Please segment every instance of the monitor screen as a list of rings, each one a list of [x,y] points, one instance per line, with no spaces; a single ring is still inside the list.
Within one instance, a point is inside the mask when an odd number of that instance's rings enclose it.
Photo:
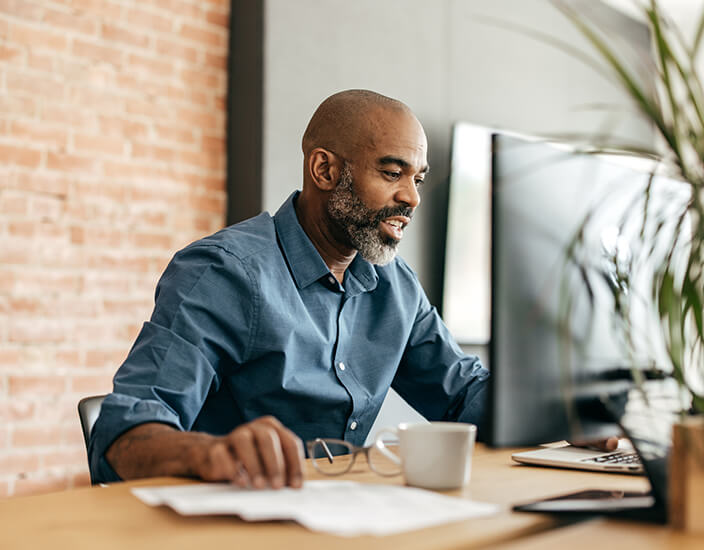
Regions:
[[[578,153],[565,146],[496,133],[492,137],[491,196],[491,299],[489,356],[492,374],[489,442],[497,446],[538,444],[572,438],[592,438],[613,435],[618,427],[602,405],[604,396],[618,396],[632,388],[631,368],[651,369],[654,361],[665,368],[667,361],[658,326],[657,311],[650,298],[652,266],[642,253],[652,231],[668,231],[667,208],[688,199],[681,183],[657,177],[652,181],[649,207],[663,210],[662,221],[655,227],[642,228],[642,219],[631,214],[642,207],[643,191],[651,180],[649,172],[624,164],[623,160]],[[614,292],[629,292],[636,342],[628,347],[615,312]],[[584,283],[583,272],[575,262],[566,261],[566,249],[588,211],[593,213],[582,238],[581,261],[590,266],[590,291]],[[560,311],[571,300],[569,314]]]

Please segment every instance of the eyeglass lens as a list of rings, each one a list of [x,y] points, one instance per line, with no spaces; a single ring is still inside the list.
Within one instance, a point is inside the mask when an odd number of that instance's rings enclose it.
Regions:
[[[316,468],[321,472],[328,475],[339,475],[349,470],[352,464],[354,446],[345,442],[318,439],[310,446],[310,457],[313,461]],[[398,446],[378,444],[369,448],[367,456],[371,469],[378,474],[386,476],[397,475],[401,470]]]
[[[337,475],[345,472],[350,468],[353,457],[352,450],[352,446],[342,442],[336,442],[327,440],[316,440],[312,445],[310,451],[310,457],[319,471],[329,475]]]

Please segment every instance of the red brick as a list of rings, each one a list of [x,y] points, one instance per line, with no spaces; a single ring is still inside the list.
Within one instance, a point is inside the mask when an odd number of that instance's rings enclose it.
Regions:
[[[15,399],[3,399],[0,403],[0,421],[7,425],[13,422],[27,420],[31,419],[34,415],[35,407],[31,401],[27,400]]]
[[[10,125],[10,135],[15,138],[26,140],[56,147],[65,147],[68,137],[68,132],[64,129],[52,128],[43,123],[31,121],[12,121]]]
[[[152,99],[146,101],[141,99],[126,100],[126,107],[127,113],[149,117],[152,121],[156,122],[162,120],[172,120],[179,115],[174,112],[173,106],[165,105]]]
[[[54,72],[55,73],[59,72],[54,70],[56,57],[50,53],[38,53],[30,50],[27,55],[27,67],[48,73]]]
[[[184,144],[192,144],[196,142],[196,136],[192,128],[188,128],[164,125],[165,124],[158,124],[154,127],[157,138]]]
[[[67,333],[66,328],[61,322],[35,319],[31,320],[15,318],[11,320],[9,327],[9,342],[32,343],[38,343],[60,342],[65,340]],[[22,383],[15,379],[16,387],[11,384],[11,388],[22,388]],[[49,387],[56,387],[57,381],[49,381]]]
[[[41,293],[42,295],[48,293],[57,293],[74,292],[80,287],[81,275],[62,273],[56,270],[35,272],[24,270],[21,277],[15,283],[15,291],[18,293]]]
[[[148,2],[156,7],[161,9],[166,12],[171,12],[171,14],[177,14],[185,19],[198,20],[202,19],[203,13],[198,4],[198,2],[194,3],[181,0],[147,0]]]
[[[10,222],[8,225],[8,232],[11,238],[20,237],[28,238],[33,237],[36,233],[36,223],[29,221],[19,221],[17,222]]]
[[[37,455],[33,453],[23,452],[7,454],[0,454],[0,475],[15,474],[25,474],[31,472],[35,472],[39,470],[39,459]]]
[[[156,42],[156,50],[159,54],[173,58],[177,58],[194,64],[198,58],[198,50],[194,47],[186,45],[178,41],[176,41],[159,38]]]
[[[71,8],[90,14],[94,14],[109,20],[118,20],[121,18],[123,9],[122,6],[122,2],[117,0],[114,2],[103,0],[59,0],[68,4]]]
[[[27,147],[23,147],[0,144],[0,157],[2,164],[11,164],[28,167],[29,168],[37,168],[41,161],[41,152]]]
[[[213,152],[221,154],[224,154],[225,150],[225,139],[223,138],[207,136],[203,136],[202,141],[202,148],[204,151]]]
[[[103,23],[101,33],[103,38],[109,41],[119,42],[121,43],[140,48],[148,48],[150,41],[149,36],[145,34],[136,32],[108,23]]]
[[[132,151],[132,156],[135,158],[145,158],[170,163],[175,161],[178,155],[176,151],[171,148],[154,145],[149,142],[141,143],[143,142],[137,142],[133,144]]]
[[[214,48],[223,48],[226,44],[225,34],[209,30],[189,24],[182,24],[179,35],[189,40]]]
[[[208,11],[206,14],[206,19],[209,23],[228,29],[230,24],[230,16],[228,12]]]
[[[102,135],[119,136],[129,140],[130,139],[145,138],[148,134],[148,127],[146,123],[131,120],[126,118],[115,116],[101,116],[99,119],[100,131]]]
[[[17,23],[10,26],[10,42],[37,48],[43,48],[58,52],[66,50],[68,39],[64,33],[48,31],[45,27],[36,27]]]
[[[190,201],[194,209],[202,211],[221,214],[224,210],[225,202],[224,197],[202,196],[192,197]]]
[[[156,14],[150,11],[136,8],[127,10],[127,20],[131,27],[140,27],[152,31],[168,32],[172,30],[172,18]]]
[[[48,9],[43,18],[45,26],[55,27],[90,35],[96,35],[98,30],[98,23],[95,18],[74,12],[70,13]]]
[[[41,457],[42,466],[46,469],[50,469],[58,467],[69,467],[84,463],[86,459],[86,451],[84,446],[69,449],[42,454]]]
[[[123,362],[127,354],[127,350],[121,348],[117,350],[90,350],[86,352],[85,366],[89,367],[108,367],[115,371]],[[128,312],[139,310],[143,315],[145,310],[149,313],[150,306],[138,301],[137,303],[139,307],[135,306],[133,302]],[[126,308],[120,308],[116,310],[111,310],[123,314],[126,312]]]
[[[3,192],[0,189],[0,214],[11,215],[26,215],[29,210],[29,198],[25,195],[21,195],[11,194],[7,192]],[[2,146],[0,146],[0,156],[2,152]]]
[[[215,114],[209,111],[200,109],[195,109],[183,108],[176,111],[175,116],[179,120],[190,125],[206,129],[214,128],[217,124]]]
[[[7,115],[11,115],[14,117],[22,116],[33,117],[37,114],[37,99],[24,96],[11,95],[7,93],[0,94],[0,114]]]
[[[122,155],[125,149],[125,145],[124,140],[118,137],[93,135],[76,134],[73,139],[76,150],[82,153],[93,153],[113,155]]]
[[[82,286],[83,290],[88,293],[96,293],[123,294],[130,291],[130,282],[122,274],[102,273],[97,274],[88,274],[83,277]]]
[[[37,396],[60,395],[64,392],[67,383],[63,377],[51,376],[23,376],[11,375],[8,380],[9,384],[9,394],[12,396]]]
[[[116,47],[108,47],[96,42],[79,39],[74,39],[73,43],[72,54],[95,61],[103,61],[111,64],[117,66],[121,64],[123,58],[123,54],[122,50]]]
[[[21,353],[19,349],[8,348],[4,347],[0,347],[0,366],[19,366],[21,357]],[[0,412],[2,409],[3,401],[0,399]],[[0,278],[5,275],[1,270],[0,272]]]
[[[46,220],[54,220],[60,217],[64,211],[65,201],[63,197],[58,197],[47,195],[36,195],[31,198],[29,210],[30,215]]]
[[[83,376],[75,376],[71,378],[71,391],[86,395],[96,395],[111,392],[113,374],[107,374],[105,375]]]
[[[52,105],[44,105],[42,109],[41,120],[53,124],[59,124],[71,129],[82,128],[93,128],[95,118],[93,114],[88,114],[73,106],[69,108]]]
[[[206,69],[193,70],[187,69],[182,69],[180,76],[182,81],[191,85],[196,85],[208,90],[211,90],[219,86],[223,76],[221,72],[213,71]]]
[[[45,97],[53,99],[62,98],[64,94],[64,85],[56,81],[55,77],[49,77],[36,75],[13,71],[7,71],[6,82],[8,91],[12,93],[17,92],[26,93],[41,97]]]
[[[7,61],[12,60],[21,56],[22,52],[20,48],[4,45],[0,45],[0,61]]]
[[[130,236],[130,241],[132,245],[138,248],[144,248],[149,249],[153,248],[162,249],[171,249],[172,245],[171,237],[169,234],[147,233],[136,233]]]
[[[6,244],[2,247],[0,247],[0,264],[15,265],[23,265],[32,263],[32,257],[28,252],[26,243],[15,242]]]
[[[129,54],[128,61],[128,65],[133,69],[141,69],[151,75],[157,75],[163,77],[170,77],[173,73],[173,63],[157,58],[136,54]]]
[[[29,173],[21,173],[17,175],[17,179],[18,187],[25,191],[30,191],[38,193],[56,195],[64,198],[68,192],[70,184],[69,180],[62,177],[41,173],[31,172]]]
[[[226,70],[227,68],[228,59],[227,55],[221,55],[206,53],[205,56],[205,64],[211,67],[218,69]]]
[[[78,418],[69,426],[61,429],[62,440],[65,445],[77,445],[82,447],[83,449],[84,443],[82,431]],[[76,401],[76,405],[77,407],[78,398]]]
[[[41,21],[43,18],[45,11],[40,4],[31,3],[25,0],[3,0],[2,4],[0,4],[0,10],[10,14],[13,16],[24,20]]]
[[[62,434],[53,426],[33,426],[31,427],[16,427],[11,436],[11,445],[15,448],[54,446],[61,444]]]
[[[47,156],[47,169],[65,172],[93,172],[95,168],[95,162],[94,157],[86,157],[60,153],[49,152]]]
[[[211,152],[201,152],[183,151],[179,153],[179,158],[183,163],[212,171],[220,171],[224,170],[225,164],[225,159],[224,155]]]
[[[122,245],[125,238],[125,232],[119,229],[114,229],[107,227],[93,227],[89,228],[77,227],[71,227],[71,241],[76,244],[85,244],[95,246],[113,248],[118,248]]]
[[[82,363],[81,358],[81,353],[76,350],[71,349],[69,350],[60,350],[54,353],[54,360],[57,365],[64,366],[74,367],[78,366]]]

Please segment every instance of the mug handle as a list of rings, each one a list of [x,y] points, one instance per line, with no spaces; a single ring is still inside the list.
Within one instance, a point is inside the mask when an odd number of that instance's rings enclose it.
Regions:
[[[376,433],[374,442],[373,446],[383,454],[383,455],[394,463],[400,466],[401,465],[401,461],[399,457],[388,449],[383,441],[381,437],[384,434],[392,434],[398,438],[398,429],[390,427],[385,427],[387,428],[383,428]]]

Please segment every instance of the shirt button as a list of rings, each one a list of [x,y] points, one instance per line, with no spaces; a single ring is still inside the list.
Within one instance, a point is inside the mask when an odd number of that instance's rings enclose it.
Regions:
[[[343,362],[339,362],[338,366],[341,371],[344,371],[346,367],[344,363]]]
[[[329,276],[328,280],[331,285],[335,285],[336,284],[336,280],[333,276]]]
[[[353,421],[350,425],[350,430],[355,431],[358,425],[356,421]]]

